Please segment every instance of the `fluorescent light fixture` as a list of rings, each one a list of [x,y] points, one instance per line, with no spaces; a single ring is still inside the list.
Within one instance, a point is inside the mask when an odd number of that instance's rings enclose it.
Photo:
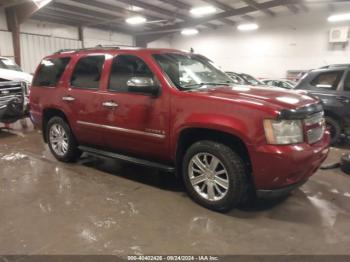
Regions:
[[[53,0],[32,0],[34,4],[35,4],[37,5],[39,9],[51,2]]]
[[[131,25],[135,25],[144,24],[147,20],[147,19],[141,16],[136,16],[128,18],[124,21],[127,21],[125,22]]]
[[[254,23],[249,23],[245,24],[241,24],[237,26],[237,29],[241,31],[248,31],[257,30],[259,28],[258,24]]]
[[[131,5],[127,7],[128,10],[136,12],[143,11],[144,9],[143,8],[138,6]]]
[[[215,13],[217,11],[215,7],[211,6],[203,6],[199,7],[193,8],[190,10],[190,13],[194,16],[198,17]]]
[[[344,13],[342,14],[337,14],[329,16],[327,20],[330,22],[337,22],[346,21],[350,20],[350,13]]]
[[[181,32],[181,34],[186,36],[195,35],[199,33],[199,31],[197,29],[193,28],[186,28],[188,29],[183,29]]]

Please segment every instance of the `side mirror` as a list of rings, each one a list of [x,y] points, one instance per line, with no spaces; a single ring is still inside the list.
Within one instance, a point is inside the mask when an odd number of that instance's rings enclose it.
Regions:
[[[159,86],[156,85],[151,77],[133,77],[127,81],[128,90],[131,92],[140,93],[149,94],[153,96],[157,96],[159,93]]]

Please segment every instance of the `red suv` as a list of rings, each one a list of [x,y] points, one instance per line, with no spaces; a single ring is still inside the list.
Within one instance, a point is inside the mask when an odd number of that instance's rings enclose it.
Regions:
[[[325,130],[322,105],[318,101],[302,93],[249,86],[238,86],[209,60],[203,56],[169,49],[126,49],[99,47],[94,49],[64,50],[43,59],[36,72],[30,95],[30,113],[33,122],[42,128],[44,140],[48,143],[52,153],[59,161],[70,162],[78,159],[82,152],[130,161],[141,165],[159,168],[167,171],[174,172],[182,178],[189,194],[196,202],[208,208],[219,211],[227,211],[242,202],[251,191],[260,196],[267,196],[284,194],[304,183],[318,168],[328,154],[329,134]]]

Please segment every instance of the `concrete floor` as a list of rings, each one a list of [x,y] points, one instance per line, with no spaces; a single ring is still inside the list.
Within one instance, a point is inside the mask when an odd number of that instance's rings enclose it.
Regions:
[[[337,169],[317,172],[308,183],[284,201],[278,203],[262,202],[247,210],[234,210],[227,214],[215,213],[201,207],[190,200],[177,180],[170,175],[124,163],[110,160],[85,157],[77,164],[65,164],[57,162],[43,143],[39,132],[30,128],[26,131],[16,130],[0,132],[0,254],[109,254],[120,255],[145,254],[350,254],[350,178]],[[328,162],[336,161],[345,149],[332,149]]]

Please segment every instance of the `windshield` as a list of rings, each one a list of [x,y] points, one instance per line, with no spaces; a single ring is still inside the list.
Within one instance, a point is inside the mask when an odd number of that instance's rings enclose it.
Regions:
[[[22,71],[20,67],[13,61],[9,59],[0,58],[0,68],[5,69],[18,71]]]
[[[265,84],[255,78],[250,75],[246,74],[240,74],[240,76],[250,84],[253,85],[265,85]]]
[[[176,86],[180,90],[184,90],[206,88],[209,86],[222,85],[228,85],[233,84],[233,80],[222,71],[215,66],[211,61],[202,56],[198,55],[177,54],[173,53],[168,53],[164,54],[157,54],[153,55],[158,64]]]

